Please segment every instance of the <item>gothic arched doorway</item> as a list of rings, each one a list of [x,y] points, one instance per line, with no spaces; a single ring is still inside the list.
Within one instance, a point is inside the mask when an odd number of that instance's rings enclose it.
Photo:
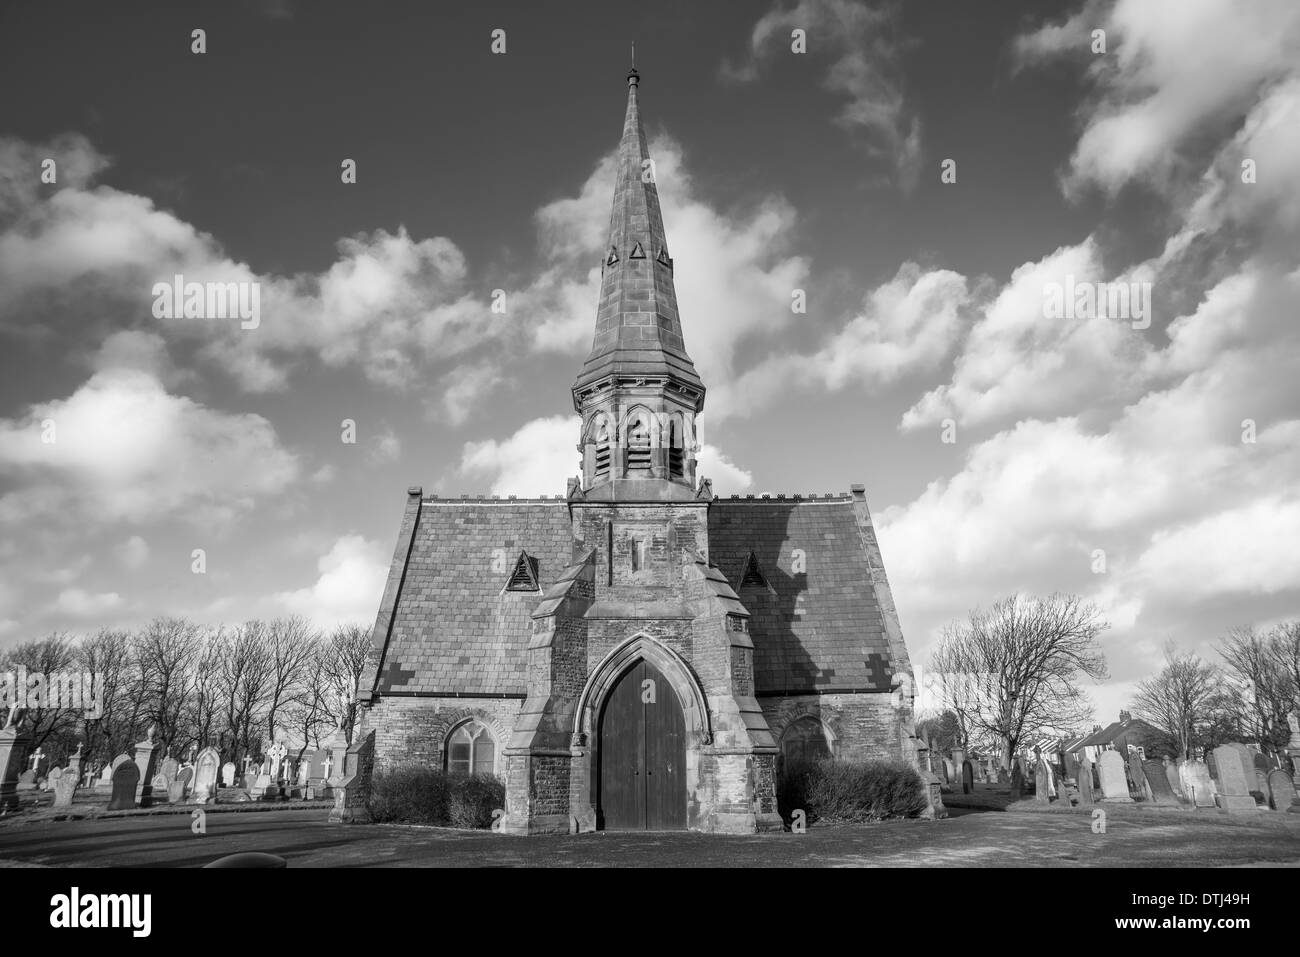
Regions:
[[[638,660],[621,675],[606,697],[600,713],[597,752],[598,765],[597,826],[607,829],[636,830],[682,829],[686,827],[685,720],[677,695],[659,670],[644,660]]]

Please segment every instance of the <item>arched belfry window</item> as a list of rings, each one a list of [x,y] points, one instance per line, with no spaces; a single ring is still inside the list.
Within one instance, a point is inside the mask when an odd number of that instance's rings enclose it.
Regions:
[[[608,478],[611,461],[611,454],[610,433],[608,421],[602,414],[597,420],[593,432],[593,439],[595,460],[594,467],[594,476],[596,480],[603,480]]]
[[[627,470],[632,471],[642,471],[649,470],[651,466],[651,440],[648,419],[644,413],[639,413],[629,422],[627,440]]]
[[[494,774],[497,748],[491,732],[485,725],[476,720],[470,720],[455,727],[447,738],[445,753],[446,771],[450,774],[468,775],[472,774]]]
[[[668,448],[668,460],[670,477],[679,478],[684,475],[684,461],[683,432],[680,419],[675,416],[669,421]]]

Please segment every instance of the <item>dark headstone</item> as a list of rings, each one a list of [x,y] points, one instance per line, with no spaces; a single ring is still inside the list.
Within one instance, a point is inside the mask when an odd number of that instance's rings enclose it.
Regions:
[[[1165,764],[1159,760],[1150,759],[1142,763],[1142,768],[1147,786],[1153,802],[1158,805],[1176,806],[1179,802],[1171,787]]]
[[[974,774],[974,770],[971,761],[967,759],[962,761],[962,794],[969,794],[973,792]]]
[[[1131,783],[1131,794],[1146,800],[1151,800],[1151,792],[1148,784],[1141,757],[1136,749],[1130,749],[1128,756],[1128,777]]]
[[[1276,810],[1300,813],[1300,797],[1297,792],[1294,782],[1290,775],[1285,771],[1278,769],[1270,772],[1267,781],[1269,789],[1271,806]]]
[[[1076,779],[1080,806],[1091,806],[1094,802],[1093,792],[1094,788],[1092,765],[1091,761],[1085,753],[1078,766]]]
[[[1050,783],[1051,769],[1045,761],[1040,760],[1036,765],[1035,774],[1035,800],[1040,803],[1050,803]]]
[[[1013,767],[1011,772],[1010,785],[1010,796],[1012,800],[1019,800],[1022,796],[1024,785],[1024,777],[1021,764],[1018,760]]]
[[[112,779],[112,793],[108,806],[108,810],[126,810],[135,808],[136,789],[140,779],[140,771],[134,761],[123,761],[113,772]]]

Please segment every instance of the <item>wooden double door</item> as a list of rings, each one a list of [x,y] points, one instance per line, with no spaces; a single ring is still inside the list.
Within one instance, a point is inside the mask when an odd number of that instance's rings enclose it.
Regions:
[[[621,676],[606,698],[599,722],[597,815],[599,827],[614,830],[653,830],[686,828],[685,721],[677,696],[657,668],[640,660]]]

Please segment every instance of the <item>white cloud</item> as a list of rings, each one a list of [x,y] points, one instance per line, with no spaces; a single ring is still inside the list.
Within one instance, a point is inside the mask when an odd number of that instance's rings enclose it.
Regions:
[[[120,607],[124,602],[117,592],[91,593],[79,588],[62,589],[55,602],[55,611],[61,614],[77,618],[89,618],[110,612]]]
[[[503,378],[500,367],[492,361],[482,361],[459,366],[447,373],[440,382],[442,393],[438,404],[429,410],[432,415],[446,420],[451,426],[458,427],[465,423],[492,393],[493,389],[501,383]]]
[[[511,436],[501,441],[490,439],[465,444],[458,468],[459,473],[488,483],[488,494],[528,497],[560,495],[565,493],[567,478],[580,474],[581,468],[576,446],[581,427],[579,417],[561,415],[532,420],[521,427]]]
[[[67,398],[33,405],[24,416],[0,420],[0,474],[18,478],[20,487],[0,498],[0,516],[11,522],[70,512],[97,521],[149,521],[180,515],[197,522],[221,524],[264,498],[280,493],[300,473],[298,457],[282,448],[271,424],[259,414],[230,414],[211,409],[186,397],[169,394],[153,374],[133,369],[102,369]],[[45,442],[41,437],[52,434],[55,441]]]
[[[1107,55],[1090,57],[1089,75],[1095,88],[1094,100],[1082,113],[1083,131],[1073,154],[1067,185],[1072,189],[1093,182],[1112,194],[1134,178],[1166,188],[1207,130],[1229,130],[1259,96],[1262,89],[1300,71],[1300,7],[1290,0],[1120,0],[1109,7],[1093,2],[1063,24],[1047,25],[1015,42],[1022,60],[1038,60],[1069,52],[1077,54],[1088,49],[1090,30],[1099,27],[1107,32]]]
[[[718,495],[725,495],[741,493],[753,488],[753,476],[751,472],[735,464],[719,448],[703,442],[697,455],[696,472],[698,477],[711,479],[714,493]]]
[[[894,278],[868,293],[862,311],[846,323],[823,347],[811,354],[786,353],[770,357],[744,373],[733,387],[709,405],[713,420],[749,412],[795,388],[837,391],[854,385],[871,392],[917,372],[933,371],[946,358],[962,333],[964,314],[970,299],[965,278],[949,270],[922,271],[915,263],[905,263]]]
[[[287,611],[308,617],[319,627],[328,630],[345,623],[373,624],[389,569],[389,557],[382,546],[359,535],[341,536],[317,563],[320,574],[314,585],[293,591],[277,593],[273,599]]]
[[[1053,284],[1063,288],[1068,281],[1080,285],[1105,281],[1128,282],[1130,276],[1104,276],[1097,247],[1091,238],[1078,245],[1059,248],[1039,261],[1019,266],[970,329],[954,367],[950,382],[931,389],[902,418],[903,429],[928,428],[949,417],[964,425],[1014,419],[1027,415],[1053,415],[1132,396],[1134,386],[1129,373],[1149,348],[1143,331],[1133,329],[1132,321],[1098,316],[1087,318],[1046,318],[1045,294]]]
[[[724,80],[745,83],[758,80],[761,63],[790,52],[795,28],[805,32],[809,57],[827,54],[832,59],[822,82],[826,89],[848,99],[834,122],[860,138],[869,155],[882,156],[889,161],[900,184],[910,190],[919,174],[921,128],[919,118],[905,105],[899,43],[895,36],[896,18],[892,9],[883,5],[873,6],[854,0],[801,0],[793,6],[773,8],[755,23],[749,39],[749,56],[739,63],[724,61],[720,72]]]
[[[140,535],[134,535],[115,549],[115,553],[119,560],[129,569],[138,569],[147,561],[150,551],[148,544]]]

